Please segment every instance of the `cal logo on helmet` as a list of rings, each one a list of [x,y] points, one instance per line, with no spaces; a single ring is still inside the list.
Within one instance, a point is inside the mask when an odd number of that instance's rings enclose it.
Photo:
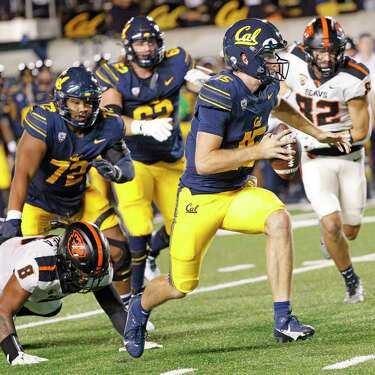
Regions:
[[[56,81],[56,82],[55,86],[57,90],[61,90],[62,88],[63,83],[67,81],[70,77],[66,75],[67,76],[63,76],[63,75],[59,77]]]
[[[258,36],[262,31],[261,27],[256,29],[252,32],[246,32],[250,30],[251,30],[251,26],[242,26],[235,34],[235,39],[234,44],[240,44],[245,45],[254,46],[258,44],[257,38]]]

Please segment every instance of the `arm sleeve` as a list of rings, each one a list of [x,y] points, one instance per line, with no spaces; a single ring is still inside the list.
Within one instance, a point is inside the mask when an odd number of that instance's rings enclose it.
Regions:
[[[23,126],[28,133],[33,136],[45,142],[47,141],[47,118],[43,112],[37,108],[36,108],[29,111],[23,121]]]
[[[197,103],[197,116],[199,120],[199,127],[198,131],[202,131],[220,136],[224,136],[225,129],[225,125],[231,116],[232,106],[232,99],[231,94],[224,85],[220,85],[217,80],[210,80],[204,84],[198,96]]]
[[[110,319],[114,327],[118,333],[122,336],[124,331],[127,315],[125,308],[117,292],[112,284],[93,292],[97,301],[107,315]]]
[[[219,136],[224,137],[225,129],[226,124],[230,118],[230,112],[224,111],[214,108],[207,107],[201,106],[203,107],[198,107],[198,111],[199,125],[198,131],[200,131],[212,134]]]
[[[356,82],[344,89],[344,101],[346,102],[352,99],[364,96],[370,91],[371,85],[370,78],[368,74],[363,80],[356,79]]]

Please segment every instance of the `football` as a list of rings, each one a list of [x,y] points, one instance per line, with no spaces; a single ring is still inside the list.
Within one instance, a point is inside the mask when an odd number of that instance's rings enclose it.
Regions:
[[[286,180],[290,180],[294,178],[298,171],[301,159],[301,146],[298,140],[295,131],[285,137],[292,137],[295,139],[295,143],[290,143],[284,146],[289,152],[293,150],[296,152],[292,159],[288,161],[280,159],[271,159],[270,162],[273,169],[282,179]],[[289,128],[285,123],[281,123],[273,129],[271,133],[275,135]]]

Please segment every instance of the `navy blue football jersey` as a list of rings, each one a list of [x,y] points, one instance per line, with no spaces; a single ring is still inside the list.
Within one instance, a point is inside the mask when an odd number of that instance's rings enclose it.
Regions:
[[[155,67],[153,76],[148,79],[140,79],[131,68],[122,63],[104,64],[98,68],[95,74],[103,89],[114,88],[122,94],[123,104],[123,114],[136,120],[149,120],[169,117],[173,117],[173,129],[172,134],[165,142],[160,142],[149,136],[142,136],[138,135],[126,137],[126,143],[132,154],[132,159],[150,164],[160,161],[173,162],[183,157],[183,143],[178,116],[179,93],[181,87],[185,82],[184,77],[191,65],[191,57],[181,48],[175,48],[166,52],[165,57],[162,62]]]
[[[195,166],[195,160],[196,138],[199,131],[216,135],[223,138],[221,146],[222,149],[233,149],[250,146],[260,141],[267,129],[267,125],[270,112],[276,106],[279,89],[279,83],[275,82],[259,88],[257,92],[253,94],[238,77],[229,71],[223,71],[206,82],[199,93],[192,122],[191,130],[187,139],[186,151],[187,165],[185,172],[181,179],[182,184],[187,187],[195,194],[214,193],[238,189],[246,183],[253,169],[254,161],[234,170],[208,175],[198,175]]]
[[[43,209],[64,216],[71,216],[81,208],[83,196],[86,186],[86,174],[90,166],[89,163],[103,153],[114,144],[122,140],[124,136],[124,125],[121,118],[110,111],[101,109],[100,113],[93,127],[81,137],[68,128],[67,124],[57,111],[54,102],[44,104],[34,106],[32,110],[28,112],[23,122],[25,130],[31,135],[41,140],[47,144],[47,152],[30,184],[26,202]]]

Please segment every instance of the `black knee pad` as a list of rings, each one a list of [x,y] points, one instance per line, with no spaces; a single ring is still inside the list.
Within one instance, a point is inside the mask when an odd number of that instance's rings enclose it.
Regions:
[[[123,241],[107,238],[110,245],[114,246],[122,250],[122,254],[120,260],[113,264],[114,273],[113,277],[113,281],[124,281],[129,279],[131,271],[130,266],[131,262],[131,258],[128,241]]]

